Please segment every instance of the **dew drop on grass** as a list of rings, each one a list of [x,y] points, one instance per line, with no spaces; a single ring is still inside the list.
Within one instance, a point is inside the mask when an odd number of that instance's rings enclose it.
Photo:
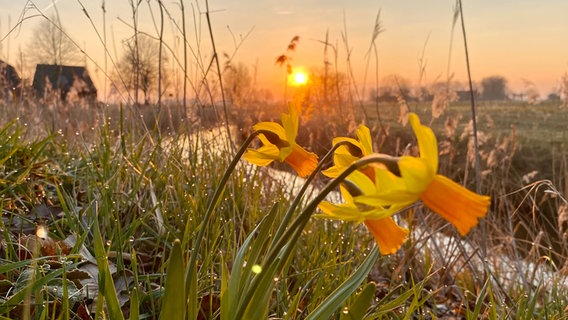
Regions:
[[[342,313],[347,315],[349,312],[349,308],[348,307],[344,307]]]
[[[256,264],[252,266],[251,271],[256,274],[257,274],[261,273],[262,269],[260,265]]]

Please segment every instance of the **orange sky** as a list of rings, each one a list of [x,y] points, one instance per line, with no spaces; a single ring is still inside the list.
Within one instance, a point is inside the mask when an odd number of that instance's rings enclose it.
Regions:
[[[383,32],[377,38],[379,79],[395,73],[417,85],[419,69],[419,58],[423,56],[426,82],[445,78],[448,65],[456,80],[465,81],[464,52],[460,26],[454,31],[451,58],[449,54],[454,1],[392,0],[362,0],[352,3],[336,0],[291,0],[285,1],[263,0],[209,0],[211,16],[218,51],[235,55],[234,60],[257,68],[257,81],[260,86],[281,88],[283,70],[274,64],[275,58],[284,52],[290,39],[296,35],[300,36],[299,46],[293,54],[294,64],[308,69],[323,67],[323,45],[317,40],[324,40],[327,31],[330,42],[337,45],[339,71],[347,72],[347,50],[343,40],[346,35],[355,77],[362,83],[365,72],[366,52],[369,47],[375,19],[379,10]],[[475,0],[463,2],[473,78],[476,82],[489,75],[501,75],[507,78],[511,89],[520,91],[526,79],[538,87],[541,95],[545,96],[559,86],[560,77],[568,70],[568,22],[565,18],[568,8],[568,0],[530,1],[526,0],[504,1]],[[102,35],[104,30],[102,4],[105,8],[107,47],[114,60],[115,52],[119,55],[121,39],[131,35],[132,14],[127,0],[102,1],[88,0],[39,0],[31,2],[37,9],[28,5],[25,11],[23,1],[0,0],[0,30],[3,38],[21,17],[27,18],[18,29],[1,42],[0,57],[15,65],[18,49],[27,50],[31,33],[41,18],[32,16],[39,14],[51,15],[56,7],[61,15],[64,27],[75,41],[83,47],[91,60],[87,65],[95,81],[101,86],[104,67],[104,46],[98,39],[95,29]],[[210,41],[204,14],[197,13],[205,10],[205,1],[185,1],[189,42],[194,51],[201,47],[200,55],[205,61],[210,58]],[[156,35],[147,0],[142,2],[139,14],[140,29]],[[180,23],[179,1],[165,2],[172,17]],[[174,34],[171,22],[166,21],[167,41],[174,47],[179,34]],[[366,83],[371,85],[374,78],[373,56]],[[150,8],[156,18],[160,12],[153,1]],[[91,20],[82,12],[82,2]],[[242,41],[236,50],[240,37]],[[108,61],[107,70],[112,67]]]

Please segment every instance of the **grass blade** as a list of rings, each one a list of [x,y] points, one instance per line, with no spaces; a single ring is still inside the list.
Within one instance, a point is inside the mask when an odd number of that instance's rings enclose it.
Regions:
[[[139,310],[140,301],[139,300],[138,291],[136,287],[134,287],[131,292],[130,306],[129,311],[130,309],[130,320],[138,320],[140,319]]]
[[[198,298],[198,287],[197,274],[197,270],[198,269],[194,268],[189,271],[192,276],[190,283],[189,289],[187,293],[189,300],[187,308],[187,319],[192,320],[197,319],[199,309]]]
[[[378,248],[376,245],[363,262],[360,267],[329,296],[305,319],[310,320],[320,320],[330,319],[333,313],[338,310],[345,300],[351,296],[368,275],[378,256]]]
[[[360,320],[364,317],[372,302],[375,295],[376,289],[375,283],[371,282],[366,284],[362,291],[358,296],[354,302],[350,305],[346,314],[342,313],[340,319],[341,320]]]
[[[104,246],[100,230],[99,224],[97,219],[94,219],[93,227],[94,237],[93,241],[96,259],[99,272],[99,287],[104,297],[110,318],[119,320],[124,319],[121,309],[110,268],[108,262],[108,258]]]
[[[175,240],[170,257],[170,258],[166,275],[166,280],[160,315],[160,319],[169,320],[179,319],[181,320],[185,319],[186,303],[185,281],[183,281],[185,276],[185,269],[183,263],[183,257],[180,240]]]

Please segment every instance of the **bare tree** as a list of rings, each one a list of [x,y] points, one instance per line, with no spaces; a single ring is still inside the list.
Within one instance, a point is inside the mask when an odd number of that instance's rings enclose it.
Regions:
[[[123,83],[127,91],[131,92],[137,88],[143,93],[145,103],[149,103],[150,99],[150,95],[153,90],[157,90],[156,85],[157,87],[159,68],[159,42],[146,35],[140,34],[136,39],[130,38],[123,41],[124,51],[121,60],[118,64],[118,70],[116,70],[115,78],[120,79],[119,83]],[[162,57],[163,63],[167,59]],[[163,73],[162,77],[166,76]]]
[[[529,104],[533,104],[537,103],[540,97],[540,93],[537,88],[535,84],[529,80],[525,79],[522,79],[523,82],[523,86],[522,95],[526,97],[527,101]]]
[[[507,100],[507,81],[504,77],[500,76],[491,76],[482,79],[481,83],[482,89],[482,99],[487,100]]]
[[[225,93],[229,101],[234,105],[240,105],[248,101],[252,100],[254,95],[252,86],[253,80],[248,68],[245,64],[239,63],[235,65],[227,64],[224,71],[223,77]]]
[[[41,21],[35,29],[28,47],[28,57],[33,64],[73,65],[82,64],[81,52],[65,30],[56,15],[52,17]]]

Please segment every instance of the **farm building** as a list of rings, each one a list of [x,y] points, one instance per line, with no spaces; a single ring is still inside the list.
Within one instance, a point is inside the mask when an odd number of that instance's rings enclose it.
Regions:
[[[20,91],[21,79],[13,66],[4,62],[5,61],[0,60],[0,99],[4,99],[11,98],[15,97]]]
[[[69,93],[73,93],[80,98],[90,100],[96,100],[97,94],[97,90],[92,81],[85,67],[79,66],[69,66],[57,65],[37,64],[32,86],[37,98],[44,98],[57,91],[62,101],[67,101]]]

